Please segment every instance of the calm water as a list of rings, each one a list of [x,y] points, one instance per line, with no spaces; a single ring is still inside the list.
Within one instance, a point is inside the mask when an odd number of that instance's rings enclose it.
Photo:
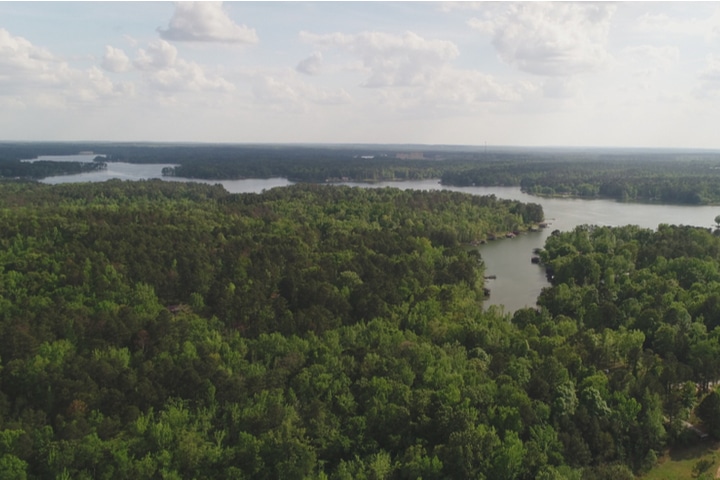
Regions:
[[[102,154],[86,153],[81,154],[71,155],[45,155],[39,156],[34,159],[21,160],[25,162],[46,161],[69,162],[84,162],[82,163],[92,162],[95,158],[99,156],[104,158],[106,156]]]
[[[157,178],[163,178],[161,172],[164,167],[172,167],[172,164],[134,164],[118,162],[116,163],[107,163],[107,169],[73,175],[67,175],[48,177],[42,180],[43,183],[53,184],[66,183],[101,182],[112,179],[133,180],[139,180]],[[46,159],[43,156],[38,159]],[[91,160],[95,156],[90,156]]]
[[[49,184],[88,182],[101,182],[113,179],[129,180],[162,179],[167,181],[188,182],[196,182],[212,184],[221,184],[231,193],[258,193],[271,188],[289,185],[293,183],[284,178],[256,179],[213,181],[200,180],[177,177],[164,177],[161,172],[163,168],[177,166],[173,164],[135,164],[120,162],[107,163],[107,170],[84,173],[75,175],[68,175],[48,177],[40,181]],[[51,159],[51,157],[40,157],[37,159]],[[76,157],[75,155],[61,158]]]
[[[720,214],[720,206],[686,206],[622,203],[609,200],[590,200],[554,198],[546,199],[524,194],[516,187],[444,187],[436,180],[404,182],[385,182],[369,184],[347,182],[343,185],[370,188],[393,187],[404,189],[437,190],[444,189],[479,195],[494,195],[498,197],[541,204],[550,227],[540,232],[525,234],[512,239],[498,240],[478,247],[486,265],[486,275],[496,275],[496,279],[487,281],[486,285],[492,292],[485,305],[502,305],[507,313],[526,306],[534,306],[541,289],[548,285],[542,267],[531,263],[533,249],[543,246],[546,239],[554,229],[565,231],[583,224],[614,226],[631,224],[654,229],[661,223],[712,227],[715,216]],[[161,170],[169,164],[142,165],[121,163],[109,163],[106,171],[46,178],[43,182],[52,184],[71,182],[96,182],[116,178],[131,180],[158,178],[170,181],[197,181],[213,184],[222,184],[229,193],[258,193],[264,190],[293,183],[283,178],[212,181],[193,180],[175,177],[162,177]]]

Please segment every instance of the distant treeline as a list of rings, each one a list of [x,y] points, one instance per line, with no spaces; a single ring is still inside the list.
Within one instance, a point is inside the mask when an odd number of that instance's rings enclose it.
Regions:
[[[225,180],[230,179],[284,177],[294,181],[319,183],[346,181],[370,182],[416,180],[440,178],[443,184],[458,186],[519,186],[527,193],[544,196],[576,196],[588,198],[609,198],[625,201],[657,202],[679,204],[720,204],[720,153],[707,151],[566,149],[483,149],[470,147],[354,145],[316,145],[146,144],[75,144],[30,143],[26,144],[0,144],[0,159],[15,160],[46,154],[72,154],[82,150],[94,151],[107,155],[107,160],[134,163],[166,163],[176,165],[163,170],[164,175],[189,178]],[[42,165],[22,166],[28,173],[0,172],[4,176],[35,178],[59,173],[47,173]],[[69,169],[68,164],[56,168]]]
[[[62,162],[39,160],[41,161],[28,162],[12,159],[0,159],[0,176],[8,178],[17,178],[40,179],[52,176],[77,174],[105,169],[107,165],[103,162]]]
[[[84,145],[69,143],[0,143],[0,177],[26,179],[40,179],[53,176],[78,174],[106,169],[105,159],[96,157],[93,162],[64,162],[41,160],[34,159],[46,155],[76,155],[82,151],[97,151]],[[26,160],[36,160],[31,162]]]
[[[444,184],[463,186],[476,185],[496,185],[519,186],[527,193],[545,196],[568,196],[613,198],[622,201],[641,201],[680,204],[720,204],[720,153],[676,153],[630,154],[619,153],[612,154],[554,155],[552,159],[540,156],[477,163],[445,171],[441,177]]]

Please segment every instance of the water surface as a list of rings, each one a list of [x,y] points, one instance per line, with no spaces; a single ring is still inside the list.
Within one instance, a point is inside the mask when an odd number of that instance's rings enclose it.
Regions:
[[[584,224],[619,226],[631,224],[655,230],[660,223],[712,227],[714,219],[720,212],[720,206],[690,206],[626,203],[603,199],[543,198],[525,194],[517,187],[451,187],[440,185],[438,180],[367,183],[346,182],[341,185],[369,188],[394,187],[404,189],[434,190],[443,189],[478,195],[492,195],[502,198],[541,204],[550,226],[542,231],[524,234],[512,239],[501,239],[478,247],[486,265],[486,275],[497,277],[485,282],[491,293],[485,305],[501,305],[508,313],[520,308],[534,306],[542,288],[548,286],[542,267],[531,263],[534,248],[543,248],[545,240],[553,230],[567,231]],[[174,166],[170,164],[135,164],[111,162],[106,170],[75,175],[51,177],[44,179],[44,183],[89,182],[99,182],[114,178],[133,180],[160,178],[167,181],[192,181],[213,184],[221,184],[229,193],[259,193],[267,189],[290,185],[294,183],[284,178],[229,180],[201,180],[162,176],[162,168]],[[82,156],[92,159],[95,155]]]

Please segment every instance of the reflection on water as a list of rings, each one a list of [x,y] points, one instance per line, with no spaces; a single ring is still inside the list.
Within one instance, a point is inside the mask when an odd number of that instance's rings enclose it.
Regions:
[[[75,162],[86,163],[93,162],[96,157],[101,157],[105,158],[106,156],[102,154],[95,154],[90,152],[73,155],[41,155],[36,158],[32,159],[20,160],[26,162],[45,161],[68,162]]]
[[[623,203],[610,200],[588,200],[564,198],[541,198],[522,193],[518,187],[444,187],[436,179],[423,181],[383,182],[372,184],[347,182],[342,185],[370,188],[393,187],[404,189],[434,190],[445,189],[477,195],[493,195],[497,197],[541,204],[550,227],[539,232],[524,234],[512,239],[501,239],[478,247],[486,266],[486,275],[495,275],[497,279],[487,280],[487,286],[492,292],[485,305],[502,305],[507,313],[526,306],[534,306],[541,289],[547,285],[543,268],[531,262],[534,248],[543,248],[546,237],[555,229],[566,231],[583,224],[618,226],[632,224],[654,229],[660,224],[682,224],[711,228],[714,219],[720,212],[720,207]],[[195,181],[213,184],[221,184],[229,193],[259,193],[264,190],[293,184],[285,178],[229,180],[199,180],[162,176],[161,169],[172,165],[166,164],[143,165],[123,163],[108,163],[108,169],[104,171],[46,178],[43,182],[52,184],[72,182],[99,182],[114,178],[133,180],[160,178],[169,181]]]
[[[272,188],[291,185],[293,183],[284,178],[256,179],[230,180],[213,180],[191,179],[179,177],[170,177],[161,175],[163,168],[177,166],[173,164],[135,164],[120,162],[108,162],[106,170],[70,175],[48,177],[40,181],[49,184],[95,182],[103,182],[111,179],[130,180],[160,179],[168,181],[181,182],[195,182],[211,184],[222,184],[229,193],[258,193]],[[76,156],[66,156],[65,158]]]
[[[118,162],[107,163],[107,169],[103,170],[71,175],[65,175],[49,177],[41,180],[41,182],[50,184],[71,183],[98,182],[103,182],[111,179],[132,180],[140,180],[158,178],[162,178],[162,168],[167,167],[172,167],[172,164],[134,164]]]

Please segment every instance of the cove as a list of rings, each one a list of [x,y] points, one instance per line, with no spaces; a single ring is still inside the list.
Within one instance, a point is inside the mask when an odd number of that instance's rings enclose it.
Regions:
[[[636,203],[626,203],[604,199],[552,198],[537,197],[523,193],[518,187],[455,187],[441,185],[438,180],[367,183],[345,182],[340,185],[368,188],[393,187],[403,189],[434,190],[449,190],[478,195],[493,195],[497,197],[542,205],[546,220],[550,225],[546,229],[521,235],[512,239],[500,239],[478,247],[486,266],[486,276],[497,276],[485,282],[491,293],[484,306],[496,305],[509,313],[524,307],[534,307],[538,296],[543,288],[549,285],[545,277],[543,268],[531,262],[534,248],[543,248],[546,239],[553,230],[567,231],[584,224],[610,226],[637,225],[641,227],[655,229],[661,224],[687,225],[711,228],[715,218],[720,212],[720,206],[692,206]],[[117,178],[132,180],[159,178],[168,181],[194,181],[213,184],[221,184],[229,193],[259,193],[266,189],[293,184],[285,178],[226,180],[209,181],[172,177],[162,177],[161,171],[165,164],[145,165],[121,163],[108,163],[108,170],[75,175],[44,178],[43,183],[94,182]]]
[[[484,306],[497,305],[509,313],[524,307],[534,307],[538,296],[543,288],[549,285],[545,277],[544,267],[531,263],[534,248],[543,248],[546,239],[553,230],[568,231],[585,224],[607,226],[637,225],[644,228],[656,229],[660,224],[688,225],[711,228],[715,218],[720,212],[720,206],[697,206],[627,203],[604,199],[554,198],[537,197],[521,192],[520,187],[456,187],[440,185],[437,180],[426,181],[386,182],[371,185],[374,187],[390,187],[420,189],[444,189],[478,195],[493,195],[497,197],[542,205],[545,217],[550,226],[539,232],[523,234],[512,239],[503,238],[478,247],[486,266],[486,276],[497,276],[485,282],[491,293]],[[368,186],[360,183],[347,183],[356,186]]]

